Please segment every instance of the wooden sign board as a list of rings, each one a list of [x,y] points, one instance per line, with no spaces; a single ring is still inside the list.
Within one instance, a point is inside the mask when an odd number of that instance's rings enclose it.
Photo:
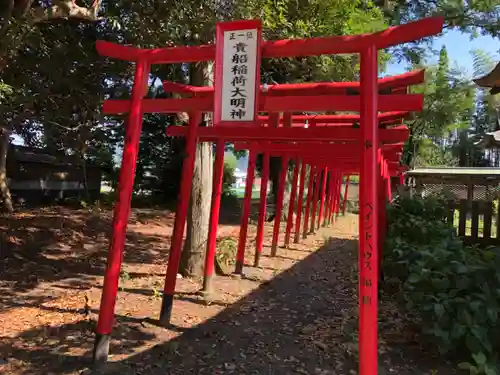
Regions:
[[[216,42],[214,113],[214,126],[248,126],[255,125],[258,121],[257,113],[258,107],[258,98],[260,86],[260,52],[262,35],[261,30],[261,23],[259,20],[241,21],[217,23]]]

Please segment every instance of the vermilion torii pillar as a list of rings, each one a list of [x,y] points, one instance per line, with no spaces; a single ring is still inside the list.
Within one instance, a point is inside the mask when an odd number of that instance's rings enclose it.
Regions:
[[[216,45],[164,48],[146,50],[99,41],[97,45],[98,52],[103,56],[137,63],[131,100],[106,100],[103,109],[104,114],[128,113],[123,159],[119,182],[119,199],[116,206],[113,226],[114,232],[110,247],[97,328],[94,360],[98,363],[106,361],[109,349],[109,337],[113,323],[114,308],[130,203],[142,116],[146,112],[168,113],[187,112],[191,114],[189,127],[174,127],[168,131],[171,136],[183,136],[187,138],[186,154],[183,166],[181,187],[167,271],[160,321],[164,326],[170,322],[175,284],[188,205],[196,141],[218,142],[221,138],[226,142],[295,142],[304,144],[318,142],[353,142],[359,150],[359,157],[336,163],[345,173],[354,174],[360,171],[361,203],[359,269],[360,334],[359,345],[360,375],[376,375],[378,370],[377,359],[377,285],[378,252],[372,250],[377,243],[377,212],[379,177],[377,173],[377,151],[382,143],[405,142],[408,132],[408,128],[378,129],[380,122],[378,112],[407,112],[421,110],[423,95],[407,94],[405,88],[409,84],[385,90],[377,76],[377,55],[379,50],[439,33],[442,29],[443,18],[431,18],[376,33],[358,36],[335,37],[263,42],[257,49],[258,57],[271,58],[347,53],[358,53],[361,57],[360,82],[348,87],[342,84],[321,83],[271,87],[267,94],[259,90],[259,77],[255,77],[257,97],[254,110],[260,112],[321,112],[332,111],[359,112],[359,128],[337,126],[341,120],[333,121],[333,127],[314,119],[317,126],[309,128],[296,127],[286,128],[260,127],[261,122],[258,118],[242,127],[228,126],[198,127],[202,113],[220,110],[220,97],[211,89],[188,89],[190,97],[175,99],[143,99],[143,86],[150,64],[172,64],[214,60],[216,56]],[[304,164],[316,162],[322,168],[336,166],[317,161],[328,156],[312,155],[310,159],[298,154]],[[240,22],[228,27],[242,27]],[[217,84],[215,90],[221,89]]]

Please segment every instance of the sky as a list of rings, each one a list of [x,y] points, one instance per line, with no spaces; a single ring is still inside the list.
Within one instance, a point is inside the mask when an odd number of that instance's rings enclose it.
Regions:
[[[459,31],[453,30],[446,33],[442,36],[436,39],[433,44],[433,49],[439,51],[443,45],[445,45],[449,56],[450,62],[464,69],[469,77],[473,79],[473,61],[471,51],[475,49],[480,49],[495,57],[500,61],[500,39],[496,39],[486,36],[482,36],[472,39],[469,34],[464,34]],[[385,74],[389,75],[400,74],[406,72],[407,64],[392,63],[388,65],[388,69]],[[438,56],[430,58],[430,63],[437,63]]]

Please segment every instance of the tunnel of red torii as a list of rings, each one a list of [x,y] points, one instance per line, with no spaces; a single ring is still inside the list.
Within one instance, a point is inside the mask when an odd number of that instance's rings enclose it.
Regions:
[[[254,265],[258,264],[262,251],[270,157],[281,157],[282,167],[279,177],[271,251],[271,257],[277,254],[286,171],[291,160],[294,166],[284,242],[288,247],[294,230],[294,242],[323,226],[334,223],[338,213],[345,210],[350,176],[360,175],[359,253],[358,258],[359,286],[359,375],[374,375],[378,373],[378,290],[382,246],[385,236],[385,204],[391,201],[391,177],[400,176],[407,169],[398,162],[410,131],[403,123],[413,112],[422,111],[423,94],[411,94],[408,87],[424,83],[424,71],[418,71],[392,77],[378,78],[378,50],[437,34],[442,31],[443,18],[436,17],[390,28],[373,34],[273,41],[263,41],[260,21],[237,21],[217,24],[217,44],[198,46],[143,49],[101,41],[97,41],[97,51],[103,56],[135,63],[135,72],[131,98],[127,100],[104,100],[103,114],[127,114],[125,142],[113,223],[113,233],[109,249],[94,349],[94,361],[98,366],[107,360],[114,317],[114,311],[133,186],[143,113],[189,113],[188,125],[167,127],[167,135],[186,138],[186,150],[182,167],[181,182],[166,274],[159,324],[168,328],[170,323],[193,175],[196,146],[197,142],[211,142],[216,144],[212,202],[205,266],[204,290],[209,292],[213,273],[222,183],[224,149],[225,143],[233,143],[236,149],[250,151],[235,272],[241,276],[245,265],[245,251],[252,190],[257,154],[263,155],[257,236]],[[255,30],[258,38],[255,47],[254,112],[249,122],[221,120],[221,103],[225,36],[238,31]],[[316,56],[324,54],[360,54],[360,82],[330,82],[266,85],[260,85],[260,59],[265,58]],[[166,81],[162,83],[166,92],[182,94],[180,98],[154,99],[145,98],[151,64],[176,64],[215,60],[215,87],[197,87]],[[214,126],[200,126],[203,114],[214,112]]]

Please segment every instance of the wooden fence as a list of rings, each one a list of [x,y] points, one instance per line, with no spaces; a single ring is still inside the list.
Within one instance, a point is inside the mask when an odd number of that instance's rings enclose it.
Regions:
[[[458,201],[449,201],[448,204],[447,222],[451,223],[457,230],[458,235],[463,238],[466,243],[473,244],[478,244],[482,246],[495,245],[499,245],[500,243],[500,212],[492,201],[477,201],[462,200]]]
[[[405,184],[413,194],[425,196],[434,196],[446,199],[448,203],[448,211],[446,220],[456,228],[458,234],[466,243],[484,246],[492,245],[496,246],[500,245],[500,213],[498,207],[500,196],[500,168],[477,168],[449,167],[443,168],[437,167],[435,168],[417,168],[406,173]]]

